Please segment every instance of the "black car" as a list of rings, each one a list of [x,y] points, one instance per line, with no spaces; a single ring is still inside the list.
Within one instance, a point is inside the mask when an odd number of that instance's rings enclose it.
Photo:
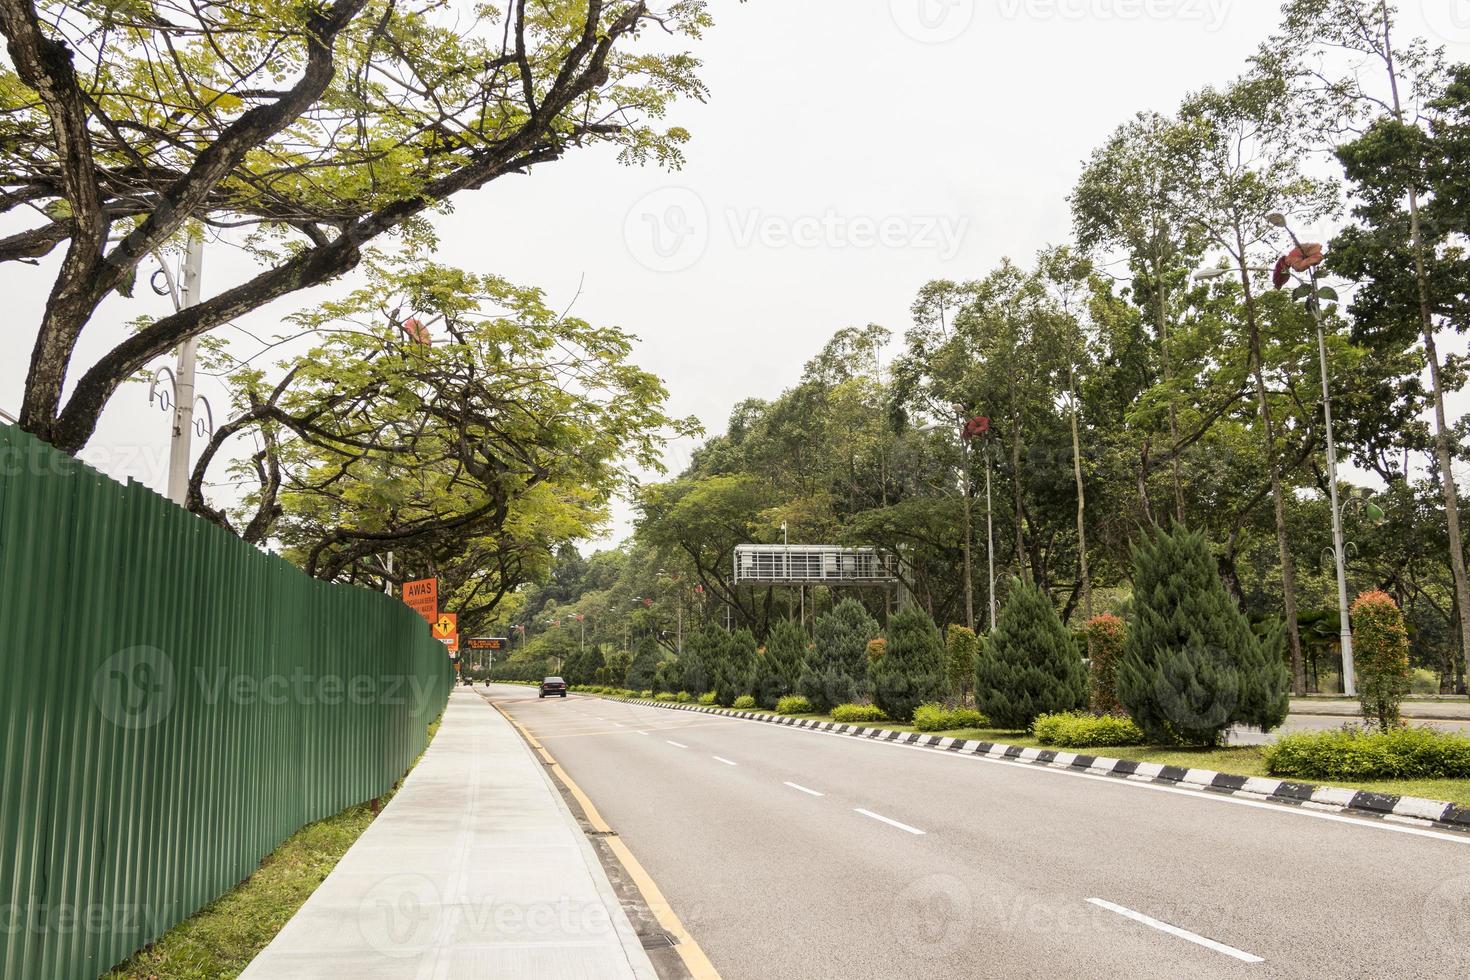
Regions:
[[[564,698],[567,696],[567,684],[561,677],[555,676],[545,677],[540,686],[539,697],[543,698],[549,695],[558,695]]]

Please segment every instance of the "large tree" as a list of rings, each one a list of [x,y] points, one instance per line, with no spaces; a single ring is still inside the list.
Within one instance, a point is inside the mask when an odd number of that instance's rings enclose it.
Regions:
[[[469,22],[434,0],[338,0],[301,4],[254,0],[220,6],[154,1],[124,6],[60,0],[0,0],[0,23],[14,70],[0,75],[0,209],[33,211],[38,223],[0,242],[0,259],[31,260],[63,249],[35,341],[20,415],[22,427],[68,452],[82,449],[111,393],[141,367],[183,342],[279,297],[339,276],[357,266],[369,241],[394,233],[421,245],[432,238],[426,218],[458,193],[559,158],[574,146],[610,141],[629,159],[677,163],[685,131],[652,126],[675,97],[703,95],[694,58],[663,43],[656,50],[639,41],[646,28],[694,37],[710,22],[703,0],[680,0],[655,13],[643,2],[477,5]],[[264,267],[246,280],[174,314],[147,321],[82,371],[73,361],[79,342],[109,293],[130,293],[139,264],[190,234],[225,228],[251,230],[249,244]]]

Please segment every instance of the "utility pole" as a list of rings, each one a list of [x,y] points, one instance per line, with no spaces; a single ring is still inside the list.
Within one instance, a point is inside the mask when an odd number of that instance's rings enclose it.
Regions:
[[[175,383],[176,392],[173,429],[170,447],[167,493],[169,499],[182,507],[186,504],[189,480],[191,447],[194,422],[195,380],[198,338],[192,337],[183,342],[179,350]],[[186,310],[200,302],[203,242],[201,233],[192,232],[186,246],[180,307]]]
[[[988,431],[985,436],[985,479],[986,501],[987,545],[989,613],[990,611],[989,629],[993,630],[996,624],[997,612],[995,588],[994,546],[991,477],[990,440]]]

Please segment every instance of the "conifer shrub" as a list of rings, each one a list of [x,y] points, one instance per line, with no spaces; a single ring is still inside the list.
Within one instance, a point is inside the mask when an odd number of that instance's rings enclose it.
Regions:
[[[842,601],[828,613],[818,619],[814,629],[814,644],[798,683],[798,691],[819,711],[828,711],[835,705],[853,701],[862,690],[867,668],[867,650],[869,642],[878,634],[878,625],[857,600],[849,598]]]
[[[1289,677],[1282,654],[1282,633],[1278,627],[1264,640],[1256,636],[1220,581],[1215,561],[1203,536],[1180,527],[1170,531],[1158,531],[1134,546],[1134,618],[1127,631],[1123,655],[1115,672],[1118,699],[1150,741],[1204,746],[1218,744],[1231,725],[1242,724],[1269,730],[1280,725],[1287,713]]]
[[[783,697],[795,693],[804,669],[809,642],[806,632],[800,625],[783,619],[773,627],[764,652],[759,658],[754,691],[755,698],[762,708],[773,709]]]
[[[1084,627],[1090,653],[1090,680],[1089,701],[1091,709],[1095,714],[1118,714],[1124,710],[1116,694],[1116,675],[1117,663],[1122,656],[1126,639],[1126,625],[1122,619],[1110,613],[1105,613],[1092,618]]]
[[[976,705],[996,727],[1011,730],[1026,730],[1038,715],[1076,710],[1084,705],[1087,693],[1086,669],[1075,646],[1046,593],[1036,585],[1013,578],[1009,596],[999,612],[996,625],[978,655],[975,681]]]
[[[884,721],[889,719],[877,705],[848,703],[835,706],[831,712],[833,720],[840,723],[863,723]]]
[[[943,698],[947,688],[944,643],[932,619],[921,608],[911,608],[894,615],[888,631],[885,653],[869,670],[874,703],[892,720],[908,724],[918,705]]]
[[[757,666],[757,644],[753,635],[748,629],[743,628],[726,636],[719,649],[719,657],[714,666],[713,687],[717,704],[730,707],[737,698],[750,694],[754,685]]]
[[[1400,704],[1409,692],[1412,673],[1409,657],[1408,637],[1403,615],[1394,599],[1380,589],[1363,592],[1355,601],[1350,610],[1359,701],[1363,717],[1384,732],[1400,724]]]
[[[627,669],[623,682],[627,687],[637,689],[651,688],[654,684],[660,664],[660,655],[656,644],[652,638],[644,637],[639,642],[636,652]]]

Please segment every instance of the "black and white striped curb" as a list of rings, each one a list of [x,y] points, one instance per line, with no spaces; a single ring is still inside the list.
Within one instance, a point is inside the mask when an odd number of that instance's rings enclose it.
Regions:
[[[1263,777],[1251,777],[1130,760],[970,740],[745,711],[740,711],[680,702],[610,698],[625,703],[676,710],[693,711],[828,733],[916,746],[955,753],[1147,782],[1159,783],[1313,809],[1360,814],[1401,823],[1470,832],[1470,810],[1451,803],[1344,788],[1324,787]]]

